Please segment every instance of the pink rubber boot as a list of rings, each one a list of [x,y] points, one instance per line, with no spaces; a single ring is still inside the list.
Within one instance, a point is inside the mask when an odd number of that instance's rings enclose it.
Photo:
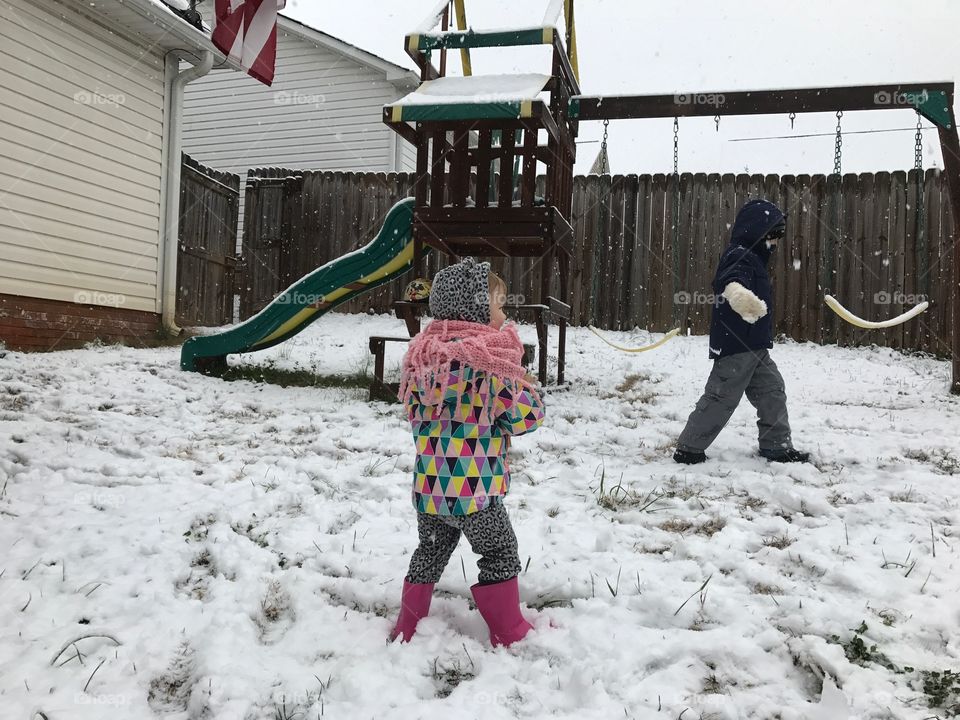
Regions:
[[[533,627],[522,615],[519,606],[519,594],[517,577],[503,582],[486,585],[473,585],[471,590],[478,609],[488,626],[492,645],[497,646],[508,646],[522,639]]]
[[[392,642],[401,635],[401,642],[409,642],[415,632],[419,620],[428,615],[434,587],[434,583],[424,584],[415,584],[404,580],[402,594],[400,612],[395,626],[391,632],[388,639]]]

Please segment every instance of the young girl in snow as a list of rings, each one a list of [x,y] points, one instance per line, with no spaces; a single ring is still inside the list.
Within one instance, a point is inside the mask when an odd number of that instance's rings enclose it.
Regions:
[[[488,626],[492,645],[508,645],[523,638],[532,627],[520,612],[517,576],[521,569],[516,538],[503,502],[510,480],[506,454],[509,438],[534,430],[543,422],[543,402],[521,364],[523,349],[514,325],[504,325],[505,282],[489,270],[489,264],[468,258],[439,272],[434,279],[429,304],[433,321],[412,340],[403,362],[400,393],[410,420],[417,453],[413,482],[413,502],[417,511],[419,544],[412,557],[403,585],[400,615],[389,639],[411,640],[419,620],[428,614],[434,588],[463,533],[479,559],[479,582],[471,588],[476,605]]]

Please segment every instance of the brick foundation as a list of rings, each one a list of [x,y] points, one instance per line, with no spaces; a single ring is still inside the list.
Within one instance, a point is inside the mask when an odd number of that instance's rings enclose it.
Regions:
[[[161,317],[155,313],[94,305],[84,305],[60,301],[0,294],[0,339],[9,349],[34,351],[75,348],[95,340],[111,343],[121,343],[136,346],[155,346],[160,339]]]

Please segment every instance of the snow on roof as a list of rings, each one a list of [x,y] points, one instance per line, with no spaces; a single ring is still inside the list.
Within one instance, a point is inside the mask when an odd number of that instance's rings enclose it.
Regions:
[[[534,25],[530,26],[514,26],[477,28],[469,27],[464,30],[455,29],[428,31],[419,34],[427,36],[440,38],[449,36],[470,35],[475,34],[479,35],[497,33],[508,33],[512,32],[521,33],[542,31],[549,28],[555,28],[551,25]]]
[[[528,100],[542,99],[543,89],[550,79],[549,75],[535,73],[517,74],[483,75],[463,77],[458,76],[444,77],[424,82],[417,90],[390,104],[396,106],[494,102],[517,102]]]
[[[521,31],[554,26],[563,6],[563,0],[551,0],[540,24],[530,27],[529,22],[535,22],[534,17],[539,17],[532,4],[515,3],[511,10],[516,11],[525,10],[519,26],[499,28],[489,27],[477,28],[469,26],[471,17],[467,17],[469,27],[465,30],[455,30],[451,28],[450,32],[488,32]],[[440,0],[433,10],[410,32],[414,34],[425,34],[434,35],[443,33],[434,30],[441,21],[442,15],[448,4],[448,0]],[[451,15],[450,20],[452,25],[455,17]]]
[[[440,17],[448,6],[448,0],[440,0],[432,12],[418,24],[418,26],[412,31],[416,33],[428,33],[435,27],[440,20]]]
[[[556,22],[563,8],[564,0],[552,0],[546,9],[542,23],[545,25],[554,25]]]

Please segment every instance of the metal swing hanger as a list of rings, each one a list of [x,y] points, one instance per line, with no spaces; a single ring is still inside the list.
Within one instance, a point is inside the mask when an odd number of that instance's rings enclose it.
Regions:
[[[839,176],[842,175],[842,133],[841,120],[843,116],[843,111],[839,109],[836,113],[837,121],[835,136],[834,174]]]
[[[918,108],[914,148],[915,152],[915,159],[914,168],[916,176],[915,231],[917,239],[922,243],[924,238],[925,222],[924,194],[925,190],[925,181],[923,165],[923,138],[922,117]]]
[[[675,116],[673,120],[673,175],[678,176],[678,138],[679,124],[678,117]]]
[[[604,119],[603,124],[603,135],[601,143],[600,158],[600,174],[609,174],[608,153],[608,133],[609,119]]]
[[[915,169],[921,171],[923,170],[923,138],[922,134],[923,130],[922,123],[922,116],[919,110],[916,110],[917,118],[915,138]]]

